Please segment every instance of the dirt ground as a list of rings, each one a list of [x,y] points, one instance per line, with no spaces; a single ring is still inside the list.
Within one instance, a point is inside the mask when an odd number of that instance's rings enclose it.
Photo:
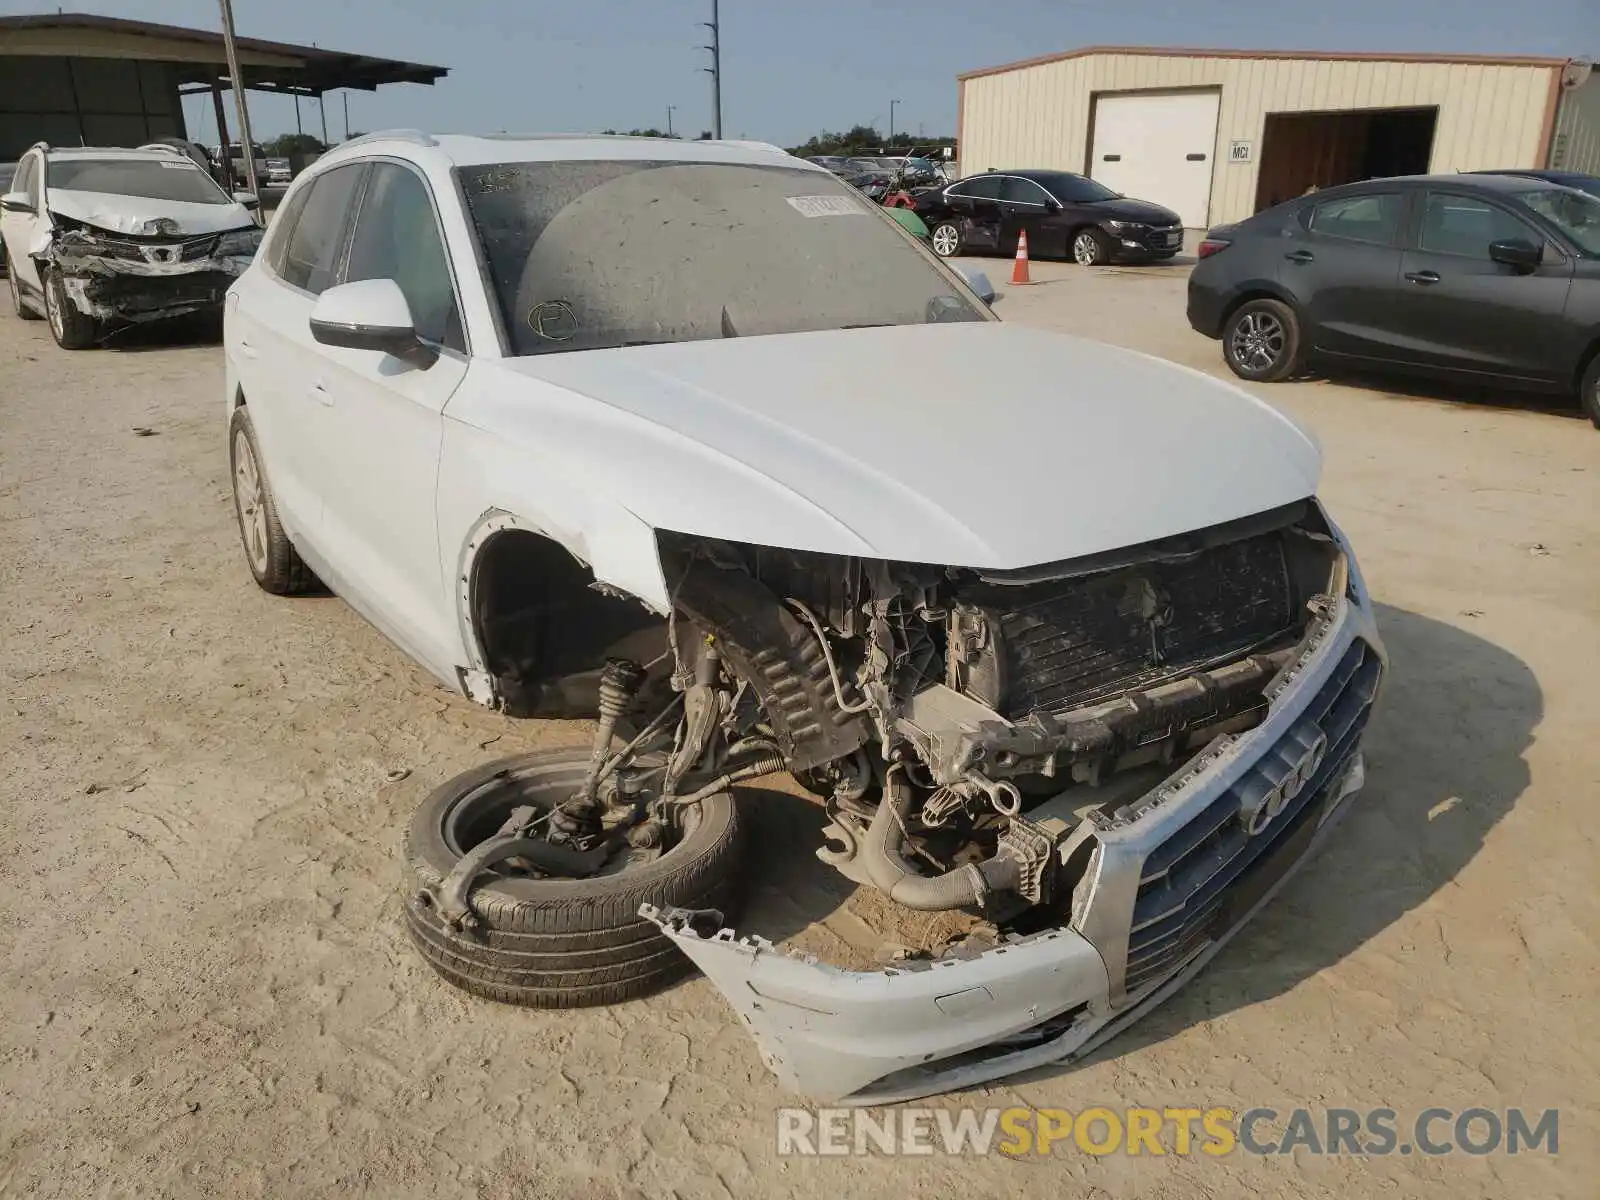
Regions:
[[[1343,1159],[1148,1157],[778,1159],[772,1110],[788,1102],[713,989],[701,979],[618,1009],[534,1013],[472,1000],[436,979],[405,943],[395,892],[402,825],[427,788],[490,755],[587,739],[583,725],[509,722],[441,691],[336,599],[274,600],[251,585],[233,527],[225,467],[219,349],[166,343],[70,355],[6,313],[0,329],[0,1194],[50,1196],[718,1197],[787,1196],[1594,1196],[1600,1102],[1596,689],[1600,660],[1600,433],[1558,405],[1315,381],[1260,389],[1320,436],[1327,455],[1325,495],[1359,547],[1393,657],[1391,680],[1369,735],[1369,787],[1329,847],[1183,994],[1085,1066],[1040,1072],[940,1104],[1275,1106],[1561,1108],[1560,1156]],[[1222,375],[1218,348],[1186,329],[1182,269],[1102,270],[1035,264],[1032,289],[1002,289],[1005,318],[1105,338]],[[849,947],[870,939],[842,886],[810,858],[821,819],[791,795],[758,796],[762,877],[744,927]],[[1193,447],[1235,470],[1228,446]],[[1162,487],[1159,464],[1130,487]],[[1001,456],[1011,430],[984,435]]]

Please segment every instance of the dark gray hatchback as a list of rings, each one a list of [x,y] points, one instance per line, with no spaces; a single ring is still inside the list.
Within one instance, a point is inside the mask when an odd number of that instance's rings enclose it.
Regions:
[[[1392,369],[1464,382],[1492,382],[1545,391],[1577,393],[1588,415],[1600,426],[1600,199],[1547,181],[1523,177],[1460,174],[1371,180],[1316,192],[1207,233],[1188,286],[1188,319],[1197,331],[1222,341],[1225,359],[1237,376],[1269,382],[1289,377],[1311,361]]]

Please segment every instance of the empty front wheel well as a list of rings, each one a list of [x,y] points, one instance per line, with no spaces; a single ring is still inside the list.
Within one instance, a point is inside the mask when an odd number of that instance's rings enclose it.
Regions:
[[[492,676],[503,707],[512,716],[576,716],[593,712],[598,669],[607,657],[626,657],[647,665],[666,652],[665,622],[634,599],[596,590],[594,573],[558,542],[523,529],[506,529],[492,535],[475,554],[468,574],[471,629],[487,673]]]

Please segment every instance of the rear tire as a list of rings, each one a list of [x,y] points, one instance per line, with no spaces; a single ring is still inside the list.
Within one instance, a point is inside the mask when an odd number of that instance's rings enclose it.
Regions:
[[[19,318],[26,321],[36,321],[41,319],[40,314],[30,307],[22,295],[20,282],[14,265],[8,262],[7,267],[9,286],[14,311]],[[4,248],[0,248],[2,254]]]
[[[586,749],[564,749],[504,759],[458,775],[433,791],[414,814],[405,842],[402,898],[408,932],[420,954],[445,980],[478,996],[531,1008],[567,1008],[616,1003],[655,992],[691,971],[693,965],[658,928],[638,915],[642,903],[664,907],[713,908],[731,916],[744,839],[733,794],[722,792],[700,803],[697,822],[661,857],[619,872],[579,880],[485,873],[469,895],[480,928],[471,933],[454,930],[441,918],[429,895],[471,845],[461,845],[465,831],[496,828],[512,807],[530,803],[543,809],[573,794],[589,766]]]
[[[937,222],[929,233],[934,252],[944,259],[959,255],[964,248],[964,239],[959,223],[948,220]]]
[[[1600,430],[1600,351],[1597,351],[1591,360],[1580,384],[1579,396],[1582,407],[1596,428]]]
[[[258,586],[274,595],[295,595],[317,590],[321,583],[301,558],[283,530],[263,467],[258,445],[247,409],[241,405],[235,411],[230,424],[230,472],[232,476],[236,515],[248,565]]]
[[[1224,324],[1222,339],[1225,361],[1238,377],[1255,382],[1276,382],[1287,378],[1299,370],[1301,363],[1301,333],[1297,316],[1291,307],[1279,300],[1263,298],[1246,302],[1232,313]]]
[[[99,322],[81,312],[67,295],[62,277],[57,267],[49,267],[43,277],[46,314],[54,339],[61,348],[69,350],[82,350],[94,347],[100,339],[101,333]]]

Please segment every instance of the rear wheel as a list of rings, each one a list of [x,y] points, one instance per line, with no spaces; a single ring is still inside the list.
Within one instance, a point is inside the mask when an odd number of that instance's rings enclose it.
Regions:
[[[963,248],[964,239],[959,224],[949,220],[936,223],[931,231],[930,237],[935,252],[941,257],[949,258],[958,255]]]
[[[654,924],[638,916],[641,904],[731,912],[743,838],[732,793],[723,791],[691,805],[656,848],[621,847],[596,875],[570,879],[512,866],[518,858],[481,871],[470,893],[471,921],[451,922],[441,911],[440,886],[464,855],[499,832],[508,821],[539,814],[536,824],[575,794],[590,766],[588,750],[568,748],[501,760],[462,774],[438,787],[415,812],[406,840],[402,899],[408,931],[421,956],[450,983],[487,998],[531,1007],[562,1008],[614,1003],[651,993],[690,971],[691,963]]]
[[[302,560],[280,525],[274,500],[261,464],[259,451],[247,409],[241,406],[236,409],[230,425],[230,461],[236,512],[242,543],[252,575],[262,590],[279,595],[294,595],[317,589],[318,579]]]
[[[1301,337],[1297,318],[1293,310],[1281,301],[1263,298],[1242,304],[1228,319],[1223,330],[1223,348],[1225,360],[1237,376],[1250,381],[1273,382],[1287,378],[1299,368],[1301,356]]]
[[[1580,387],[1580,401],[1584,410],[1596,428],[1600,430],[1600,351],[1597,351],[1584,374]]]
[[[40,319],[40,315],[29,306],[22,295],[20,282],[14,265],[7,263],[7,271],[10,291],[13,307],[16,314],[20,319],[32,321]],[[3,254],[3,247],[0,247],[0,254]]]
[[[91,348],[98,342],[100,335],[99,323],[79,310],[67,295],[63,278],[57,268],[47,268],[44,278],[45,307],[52,334],[58,345],[67,350],[79,350]]]

